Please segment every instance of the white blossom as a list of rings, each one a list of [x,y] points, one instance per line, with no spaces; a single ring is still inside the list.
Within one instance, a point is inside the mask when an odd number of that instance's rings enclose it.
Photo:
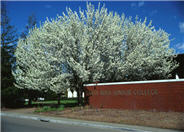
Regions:
[[[83,89],[83,84],[98,81],[102,82],[109,81],[145,80],[153,78],[168,78],[171,72],[177,65],[172,61],[174,52],[169,46],[170,43],[169,36],[164,30],[157,30],[151,25],[151,21],[148,25],[146,19],[143,22],[136,17],[136,21],[134,22],[129,18],[125,18],[124,13],[121,16],[116,13],[108,12],[106,8],[99,5],[96,10],[93,5],[87,3],[87,7],[86,11],[80,10],[78,14],[70,9],[67,9],[67,13],[57,17],[55,20],[47,20],[40,28],[36,28],[32,30],[26,40],[19,40],[17,50],[16,48],[17,68],[14,73],[17,87],[24,88],[42,90],[47,90],[49,89],[59,94],[69,88],[72,89],[74,88],[81,93]]]

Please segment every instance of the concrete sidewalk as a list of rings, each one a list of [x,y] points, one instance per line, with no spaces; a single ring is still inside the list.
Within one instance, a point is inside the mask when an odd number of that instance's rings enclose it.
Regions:
[[[19,118],[29,119],[34,120],[38,120],[46,122],[59,123],[72,125],[85,126],[97,128],[100,128],[111,129],[123,131],[136,132],[183,132],[178,130],[164,129],[148,127],[139,126],[127,125],[118,124],[112,123],[96,122],[92,121],[88,121],[72,119],[52,117],[36,115],[37,114],[25,114],[13,112],[7,112],[3,111],[2,113],[1,111],[1,116],[5,116]]]

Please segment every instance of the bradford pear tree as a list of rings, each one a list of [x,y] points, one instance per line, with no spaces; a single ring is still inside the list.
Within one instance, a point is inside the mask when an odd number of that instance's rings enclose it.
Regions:
[[[84,84],[98,81],[103,82],[109,81],[138,80],[145,80],[153,78],[167,78],[169,75],[171,70],[175,68],[176,64],[172,60],[173,50],[168,47],[170,43],[168,34],[162,30],[157,30],[152,27],[151,24],[146,25],[146,20],[143,22],[137,19],[133,23],[131,19],[126,19],[124,15],[120,16],[116,13],[108,12],[106,8],[99,5],[96,10],[93,5],[87,3],[87,9],[84,11],[79,9],[79,13],[74,12],[70,9],[67,9],[67,13],[57,17],[55,20],[48,20],[39,28],[35,28],[24,41],[20,41],[20,46],[18,46],[17,53],[24,56],[24,52],[18,49],[29,50],[31,51],[26,53],[28,58],[23,57],[18,60],[21,62],[23,61],[28,68],[25,72],[26,76],[20,76],[19,84],[24,78],[30,88],[32,87],[42,89],[47,89],[49,88],[55,92],[65,90],[68,88],[75,88],[78,94],[78,101],[81,105],[82,92],[84,91]],[[21,42],[26,48],[21,46]]]
[[[43,81],[40,80],[43,78],[38,79],[36,78],[39,78],[39,73],[34,64],[36,60],[38,62],[36,63],[37,65],[40,61],[38,56],[35,56],[35,52],[32,52],[33,48],[34,49],[32,45],[30,44],[33,44],[28,42],[28,41],[22,39],[18,41],[18,46],[17,46],[15,54],[16,58],[16,70],[12,72],[16,80],[15,85],[17,87],[21,89],[23,89],[24,93],[28,93],[29,90],[29,92],[28,96],[29,100],[28,104],[31,105],[32,100],[35,95],[35,94],[38,90],[41,91],[42,91],[43,87],[39,84]],[[31,66],[33,67],[31,71]]]
[[[170,43],[169,36],[166,32],[161,29],[157,30],[151,25],[151,21],[147,26],[146,19],[142,22],[138,17],[134,23],[130,18],[126,19],[124,15],[120,16],[117,14],[112,12],[108,13],[105,7],[100,8],[100,6],[95,10],[94,6],[88,3],[86,12],[80,10],[80,17],[76,12],[72,12],[69,8],[68,15],[64,15],[65,20],[67,20],[66,33],[64,40],[69,43],[65,44],[61,49],[73,74],[75,85],[76,83],[79,98],[81,95],[82,87],[84,83],[88,83],[98,81],[104,82],[107,81],[147,80],[154,79],[158,79],[169,78],[171,71],[177,67],[177,64],[173,61],[174,55],[174,50],[169,47]],[[82,26],[82,29],[79,27]]]
[[[87,5],[86,15],[84,11],[80,11],[80,16],[75,12],[73,12],[69,9],[67,9],[67,15],[59,16],[56,20],[46,21],[40,29],[35,28],[33,31],[25,41],[20,40],[20,46],[17,47],[17,57],[20,62],[24,61],[28,67],[28,71],[25,72],[24,82],[28,81],[28,85],[33,88],[38,88],[38,85],[42,87],[42,84],[39,84],[38,80],[43,80],[39,82],[46,84],[48,83],[47,79],[40,75],[34,77],[39,73],[37,64],[40,62],[39,66],[41,65],[41,61],[43,61],[42,64],[45,64],[44,59],[40,59],[39,56],[45,58],[50,65],[54,64],[55,67],[60,68],[63,66],[66,70],[65,70],[70,76],[70,86],[74,86],[77,91],[79,99],[79,103],[81,103],[81,97],[83,90],[83,84],[86,83],[102,80],[104,78],[110,78],[110,75],[106,76],[108,72],[117,73],[116,69],[119,63],[120,65],[119,58],[117,58],[121,56],[121,44],[123,36],[121,26],[124,20],[124,16],[120,17],[117,14],[113,15],[113,13],[108,14],[106,7],[99,8],[95,10],[92,4]],[[45,70],[51,74],[54,72],[50,69]],[[29,59],[25,57],[20,56],[26,54],[28,55]],[[62,69],[57,69],[55,73],[57,73]],[[28,46],[24,46],[28,48],[24,48],[21,44]],[[46,69],[41,68],[42,72]],[[23,48],[24,52],[19,49]],[[34,58],[38,55],[38,59]],[[20,80],[22,80],[22,76],[20,76]],[[29,52],[25,50],[31,50]],[[34,81],[35,77],[37,79]],[[36,52],[39,51],[39,54]],[[110,64],[113,62],[113,65]],[[117,57],[115,56],[120,55]]]
[[[81,104],[81,98],[83,90],[84,92],[83,84],[92,82],[108,80],[120,78],[122,75],[117,73],[120,72],[118,68],[121,64],[122,42],[124,37],[122,29],[122,24],[125,19],[124,15],[120,16],[117,14],[112,12],[108,13],[106,8],[98,6],[98,9],[95,9],[93,5],[87,4],[87,11],[79,11],[79,15],[75,12],[69,9],[67,11],[67,15],[63,15],[62,19],[64,19],[67,24],[65,27],[66,28],[64,33],[63,42],[64,40],[63,46],[61,49],[63,55],[67,61],[67,63],[73,78],[73,82],[75,85],[78,95],[78,100]]]
[[[29,31],[30,31],[35,27],[37,22],[36,18],[37,17],[33,14],[29,16],[28,19],[27,24],[25,28],[25,31],[20,34],[20,38],[23,39],[25,39],[28,35]],[[21,90],[24,95],[24,98],[28,98],[29,100],[28,105],[31,105],[32,100],[36,98],[41,96],[43,93],[38,91],[39,90],[27,89],[23,89]]]
[[[123,50],[123,66],[122,71],[123,69],[123,74],[125,75],[123,80],[142,80],[165,79],[169,77],[170,77],[171,73],[177,66],[176,62],[172,59],[175,57],[173,49],[169,47],[170,45],[169,34],[165,32],[165,31],[161,29],[157,30],[151,25],[150,21],[148,25],[146,25],[147,19],[146,19],[142,22],[137,16],[135,22],[133,22],[129,18],[129,22],[124,25],[124,33],[126,37],[125,38],[123,42],[124,47]]]
[[[20,39],[16,50],[16,65],[17,67],[15,73],[14,71],[14,75],[16,79],[16,83],[15,85],[20,88],[32,90],[46,91],[50,90],[55,92],[58,96],[58,104],[60,104],[60,97],[63,92],[65,92],[68,87],[68,83],[67,79],[70,75],[68,73],[64,73],[63,68],[63,60],[61,56],[59,51],[57,51],[57,45],[54,44],[56,43],[52,43],[53,37],[51,36],[56,34],[52,30],[53,26],[55,30],[55,28],[52,23],[51,29],[49,22],[45,22],[44,26],[43,27],[39,29],[35,27],[26,38],[27,39]],[[46,42],[45,38],[47,38]]]

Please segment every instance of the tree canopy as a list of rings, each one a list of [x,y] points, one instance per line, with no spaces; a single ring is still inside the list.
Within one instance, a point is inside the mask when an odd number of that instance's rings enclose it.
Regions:
[[[45,21],[45,23],[38,28],[36,27],[30,32],[25,40],[19,40],[16,51],[17,63],[17,69],[14,74],[16,78],[16,83],[18,87],[26,86],[24,88],[44,90],[49,89],[61,94],[67,88],[75,88],[78,93],[78,97],[81,98],[83,90],[84,92],[83,85],[85,83],[115,81],[143,80],[167,78],[170,76],[170,72],[177,66],[173,60],[174,50],[169,47],[170,43],[169,36],[163,29],[156,30],[151,24],[151,22],[147,24],[147,20],[142,21],[136,17],[135,23],[131,18],[126,18],[123,13],[121,16],[116,13],[107,11],[107,7],[99,5],[97,9],[91,4],[87,4],[87,10],[79,10],[79,13],[67,8],[67,13],[54,19]]]

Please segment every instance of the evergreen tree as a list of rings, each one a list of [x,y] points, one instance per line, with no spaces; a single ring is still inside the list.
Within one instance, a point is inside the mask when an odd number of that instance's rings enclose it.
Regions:
[[[17,39],[18,41],[18,36],[16,32],[16,29],[10,24],[10,20],[8,16],[7,15],[6,5],[3,1],[1,7],[1,86],[2,102],[2,106],[6,106],[15,105],[14,103],[13,105],[13,101],[16,101],[17,97],[19,96],[18,93],[19,90],[13,86],[14,80],[14,78],[12,74],[12,71],[15,66],[15,59],[14,52],[16,45]]]

